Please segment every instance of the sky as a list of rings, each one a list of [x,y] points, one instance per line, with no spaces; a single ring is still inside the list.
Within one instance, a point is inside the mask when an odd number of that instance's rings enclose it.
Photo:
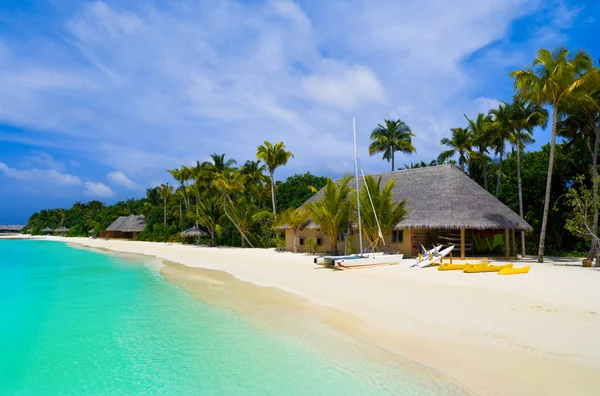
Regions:
[[[385,119],[402,119],[410,126],[417,153],[409,157],[398,153],[396,166],[436,158],[441,150],[440,139],[449,135],[449,128],[466,126],[465,114],[471,118],[496,106],[502,100],[510,101],[514,91],[509,73],[531,63],[538,49],[565,46],[574,50],[584,48],[596,59],[600,58],[599,26],[600,2],[559,0],[428,0],[412,1],[390,0],[301,1],[283,0],[165,0],[144,1],[0,0],[0,224],[24,224],[32,213],[43,208],[68,207],[74,202],[98,199],[109,204],[132,197],[144,196],[146,188],[165,182],[174,182],[165,170],[209,159],[211,153],[225,153],[240,164],[255,157],[258,144],[283,141],[295,157],[274,173],[277,180],[305,172],[334,177],[353,171],[352,115],[356,116],[358,152],[365,173],[388,171],[391,164],[368,154],[369,132]],[[550,131],[537,130],[532,150],[548,142]]]

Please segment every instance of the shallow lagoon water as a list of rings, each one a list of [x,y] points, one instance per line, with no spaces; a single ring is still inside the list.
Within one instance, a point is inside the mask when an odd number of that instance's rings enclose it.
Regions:
[[[390,355],[388,359],[371,359],[372,355],[356,353],[357,341],[328,329],[322,329],[323,336],[313,342],[300,334],[285,334],[254,325],[251,319],[225,308],[205,303],[166,281],[141,258],[136,262],[109,254],[73,248],[58,242],[0,240],[0,344],[0,394],[22,395],[39,394],[91,395],[106,394],[277,395],[460,395],[467,394],[457,384],[443,376]]]

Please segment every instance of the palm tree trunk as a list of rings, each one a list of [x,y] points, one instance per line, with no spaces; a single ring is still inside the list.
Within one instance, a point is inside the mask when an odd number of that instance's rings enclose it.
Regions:
[[[182,207],[181,202],[179,203],[180,215],[180,228],[182,231],[183,225],[182,220],[183,222]]]
[[[391,156],[392,154],[391,161],[391,170],[393,173],[395,166],[395,154],[392,148],[392,151]]]
[[[518,191],[519,209],[519,213],[520,217],[524,218],[524,216],[522,190],[520,155],[521,147],[520,149],[521,135],[521,130],[517,130],[517,145],[516,149],[517,163],[517,173]],[[521,232],[521,242],[522,258],[526,257],[525,236],[525,232],[523,229]]]
[[[186,188],[183,180],[181,180],[181,186],[183,191],[184,201],[186,207],[186,211],[189,210],[189,204],[187,196]]]
[[[593,189],[592,193],[593,195],[594,208],[593,227],[594,233],[597,234],[599,219],[599,215],[597,203],[598,201],[598,153],[600,141],[600,126],[593,129],[595,133],[594,148],[592,156],[592,167]],[[597,239],[593,239],[591,245],[588,255],[588,259],[593,260],[596,258],[595,262],[595,266],[599,265],[598,253],[600,252],[600,244]]]
[[[499,196],[499,191],[501,176],[502,169],[503,155],[503,150],[504,152],[503,148],[499,153],[499,163],[497,175],[496,190],[495,197],[498,198]]]
[[[273,213],[277,213],[276,208],[276,199],[275,195],[274,178],[274,172],[271,171],[270,173],[271,183],[272,201],[272,203]]]
[[[556,131],[558,119],[558,104],[553,105],[553,120],[552,127],[551,144],[549,156],[549,162],[547,180],[543,216],[540,234],[540,238],[538,252],[538,262],[543,263],[543,259],[547,224],[550,202],[551,184],[553,167],[555,152]]]
[[[214,229],[209,227],[209,231],[211,238],[211,246],[216,246],[215,230]]]
[[[164,225],[166,228],[166,198],[164,201]]]
[[[297,229],[294,229],[294,253],[297,253]]]
[[[484,154],[483,150],[480,150],[481,156],[482,156],[481,160],[483,161],[483,173],[484,183],[484,187],[486,191],[490,191],[488,189],[487,167],[487,163],[486,158]]]
[[[337,242],[337,235],[333,236],[329,235],[330,241],[330,243],[332,247],[332,255],[338,255]]]

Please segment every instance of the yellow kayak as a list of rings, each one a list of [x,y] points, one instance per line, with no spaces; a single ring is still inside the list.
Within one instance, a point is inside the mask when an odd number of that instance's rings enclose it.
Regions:
[[[498,275],[505,275],[520,274],[524,274],[529,272],[530,268],[530,266],[523,266],[525,267],[515,268],[510,267],[502,269],[498,273]]]
[[[490,263],[488,262],[484,262],[486,263],[474,264],[469,264],[471,263],[463,264],[442,264],[439,268],[438,266],[438,270],[442,271],[459,270],[463,270],[466,268],[476,266],[486,266]]]
[[[504,269],[512,268],[513,264],[509,264],[505,265],[475,266],[469,267],[464,269],[463,272],[468,273],[475,273],[494,272],[498,272]]]

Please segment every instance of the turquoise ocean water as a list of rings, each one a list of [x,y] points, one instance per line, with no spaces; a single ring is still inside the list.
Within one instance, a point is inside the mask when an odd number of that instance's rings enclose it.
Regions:
[[[167,282],[155,271],[113,255],[72,248],[62,243],[38,241],[0,241],[0,395],[122,395],[138,394],[217,395],[460,395],[465,394],[456,384],[435,373],[407,364],[397,364],[398,358],[390,359],[390,363],[352,356],[340,350],[339,346],[354,342],[342,335],[314,345],[299,337],[260,330],[244,318],[228,310],[206,304]]]

